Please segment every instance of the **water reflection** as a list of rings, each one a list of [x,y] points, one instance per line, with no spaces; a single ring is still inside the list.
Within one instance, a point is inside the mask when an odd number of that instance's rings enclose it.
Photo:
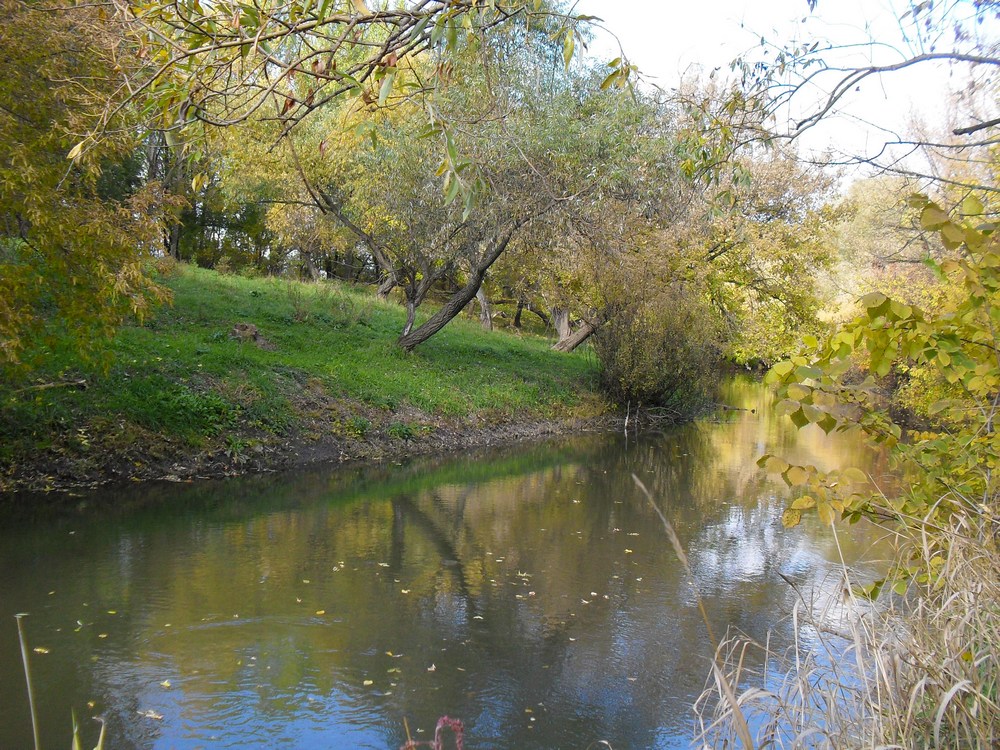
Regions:
[[[405,741],[404,716],[417,738],[428,739],[440,714],[462,717],[469,747],[480,748],[583,748],[602,738],[616,747],[688,747],[691,702],[703,686],[712,649],[697,610],[696,586],[718,633],[732,626],[760,639],[790,609],[795,595],[779,572],[807,586],[827,575],[839,558],[831,536],[809,525],[789,532],[779,526],[785,489],[757,471],[754,460],[770,450],[822,467],[853,463],[884,471],[859,446],[777,424],[768,417],[768,396],[757,385],[732,385],[727,401],[749,410],[663,434],[586,436],[459,460],[143,489],[135,496],[113,498],[113,509],[24,521],[0,533],[0,663],[1,747],[28,747],[30,730],[12,614],[27,610],[31,644],[49,651],[32,657],[46,746],[68,742],[70,706],[83,716],[102,714],[108,719],[110,748],[398,747]],[[695,580],[681,570],[648,503],[635,489],[631,473],[641,475],[688,549]],[[872,535],[859,530],[839,542],[850,561],[867,556]]]

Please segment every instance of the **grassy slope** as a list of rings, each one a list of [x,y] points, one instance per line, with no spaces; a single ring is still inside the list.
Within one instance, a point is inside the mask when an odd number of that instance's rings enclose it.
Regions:
[[[12,476],[44,458],[93,471],[110,452],[121,451],[139,469],[146,461],[216,451],[239,463],[252,448],[335,438],[358,442],[404,440],[433,434],[435,430],[590,415],[604,408],[595,390],[595,362],[585,354],[564,355],[551,352],[545,338],[484,332],[475,321],[457,320],[411,355],[403,353],[393,344],[403,324],[403,311],[392,303],[380,303],[365,291],[332,284],[308,285],[273,279],[244,279],[184,266],[163,281],[174,291],[174,302],[142,325],[123,328],[115,343],[108,370],[74,361],[57,361],[37,379],[84,378],[89,387],[0,390],[0,474]],[[236,323],[253,323],[267,343],[263,346],[235,340],[229,335]]]

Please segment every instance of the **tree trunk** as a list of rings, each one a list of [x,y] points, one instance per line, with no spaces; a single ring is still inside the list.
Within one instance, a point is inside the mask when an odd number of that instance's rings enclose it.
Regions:
[[[409,335],[413,328],[415,320],[415,313],[417,306],[417,304],[415,300],[408,298],[405,304],[407,319],[403,329],[401,340]]]
[[[552,310],[552,321],[558,335],[559,342],[569,338],[572,334],[572,330],[569,317],[569,309],[555,306]]]
[[[388,299],[388,296],[392,290],[396,287],[397,283],[394,275],[390,274],[379,284],[377,291],[377,298],[384,301]]]
[[[493,331],[492,315],[488,299],[481,285],[476,294],[476,298],[480,306],[480,321],[483,328],[489,331]]]
[[[552,347],[553,350],[561,352],[571,352],[592,335],[597,329],[597,325],[585,321],[577,331],[566,337],[561,337],[559,341]]]
[[[524,300],[518,300],[516,313],[513,322],[513,326],[518,329],[522,328],[521,327],[521,314],[524,308]]]
[[[305,262],[306,268],[312,282],[318,282],[321,278],[319,270],[315,263],[311,253],[301,253]]]
[[[486,273],[493,264],[503,253],[516,232],[527,221],[520,221],[510,228],[502,238],[498,239],[492,248],[478,264],[474,264],[465,285],[451,296],[445,304],[421,326],[401,336],[397,342],[405,351],[411,351],[417,346],[435,334],[455,317],[476,297]]]

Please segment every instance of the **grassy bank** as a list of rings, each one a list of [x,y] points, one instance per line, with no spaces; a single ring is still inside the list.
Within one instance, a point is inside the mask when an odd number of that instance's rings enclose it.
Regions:
[[[249,279],[179,265],[167,270],[162,282],[173,291],[173,303],[139,325],[126,326],[118,335],[108,356],[92,364],[54,354],[44,370],[33,373],[32,381],[0,385],[0,490],[84,484],[114,478],[214,474],[258,468],[294,460],[376,457],[418,446],[424,451],[507,425],[593,416],[606,408],[596,391],[596,363],[586,353],[560,354],[549,351],[550,341],[538,336],[483,331],[477,321],[457,320],[411,355],[394,346],[404,321],[403,310],[391,302],[379,302],[367,291],[332,283],[306,284],[273,278]]]

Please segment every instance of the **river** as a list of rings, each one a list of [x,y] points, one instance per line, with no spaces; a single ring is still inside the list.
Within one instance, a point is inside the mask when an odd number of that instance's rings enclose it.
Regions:
[[[782,575],[804,590],[836,588],[842,557],[861,579],[874,577],[883,552],[877,532],[861,524],[834,535],[812,519],[789,531],[779,523],[788,490],[754,464],[764,451],[825,468],[853,465],[884,475],[884,459],[855,442],[810,428],[800,431],[770,415],[771,395],[758,384],[737,380],[723,398],[739,408],[687,426],[636,435],[590,434],[457,457],[186,484],[155,484],[96,492],[63,505],[5,521],[0,540],[0,749],[31,748],[32,731],[14,614],[23,612],[43,747],[69,747],[73,709],[89,749],[97,740],[97,714],[107,720],[108,750],[237,748],[399,748],[408,736],[427,741],[442,714],[464,721],[466,748],[587,748],[602,740],[615,749],[687,748],[694,730],[690,705],[705,685],[713,649],[697,606],[700,595],[716,634],[733,629],[778,643],[790,638],[788,616],[797,595]],[[681,567],[654,510],[634,485],[633,472],[647,485],[688,552],[693,578]]]

